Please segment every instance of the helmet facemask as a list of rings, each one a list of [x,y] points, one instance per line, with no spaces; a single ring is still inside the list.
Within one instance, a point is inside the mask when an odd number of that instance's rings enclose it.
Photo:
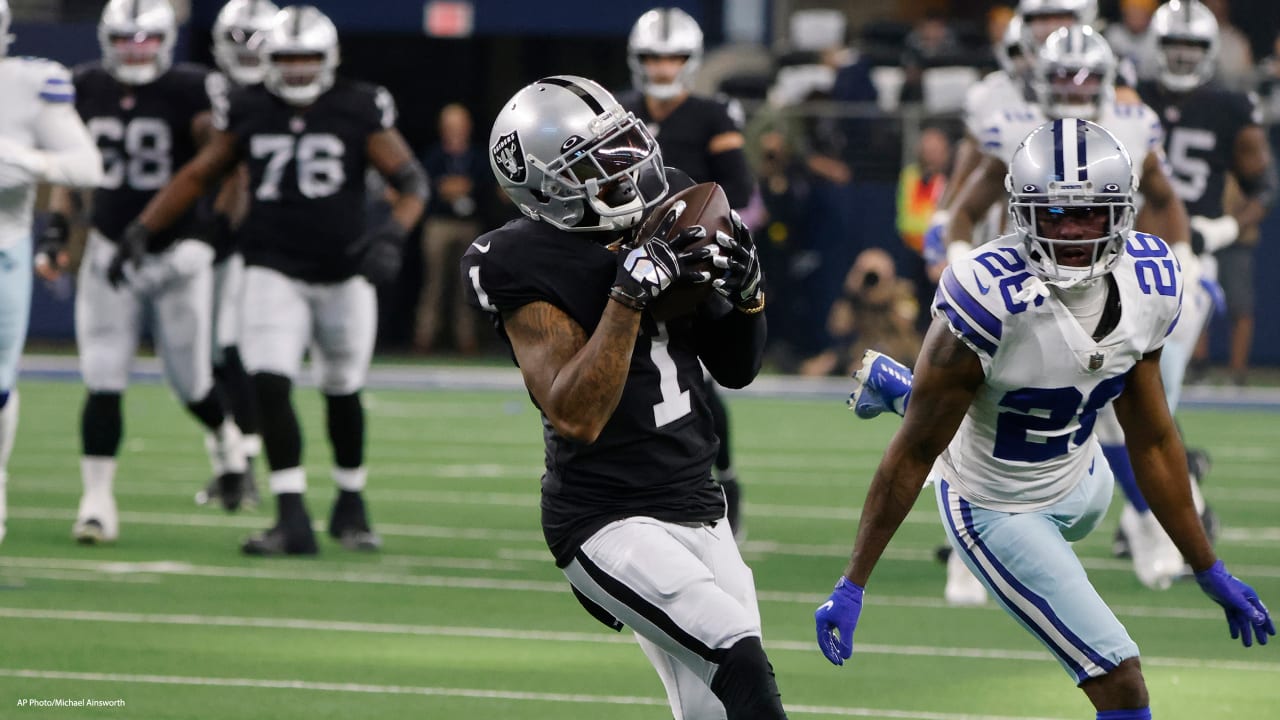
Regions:
[[[267,60],[265,74],[272,77],[272,89],[283,99],[293,105],[306,105],[314,102],[327,87],[332,84],[332,71],[327,68],[324,53],[305,51],[296,52],[289,51],[271,53]]]
[[[215,54],[220,68],[239,86],[249,86],[261,83],[265,77],[266,69],[257,47],[262,38],[255,29],[244,27],[232,27],[227,29],[215,44]]]
[[[1015,192],[1010,203],[1010,214],[1027,250],[1029,265],[1035,274],[1048,283],[1068,287],[1092,281],[1112,271],[1123,255],[1128,233],[1132,230],[1136,212],[1131,196],[1114,184],[1095,189],[1091,181],[1050,184],[1049,192],[1033,192],[1040,189],[1029,185],[1022,189],[1030,192]]]
[[[1037,96],[1047,115],[1054,118],[1075,117],[1091,120],[1097,120],[1102,106],[1114,96],[1112,81],[1104,71],[1087,67],[1060,65],[1044,69],[1037,84]]]
[[[157,79],[169,65],[164,58],[166,38],[163,33],[140,31],[132,33],[120,32],[107,32],[106,64],[118,80],[127,84],[140,85],[149,83]]]
[[[541,217],[560,228],[578,231],[597,230],[624,230],[639,224],[646,209],[664,198],[668,189],[657,144],[643,123],[630,113],[622,113],[621,106],[592,120],[593,139],[587,140],[573,136],[564,141],[564,153],[546,163],[530,154],[527,159],[530,165],[542,173],[541,194],[574,207],[574,199],[586,203],[576,218]],[[642,186],[641,178],[647,173],[655,173],[661,178],[660,192],[646,183]],[[591,224],[593,213],[598,222]]]
[[[1213,73],[1213,59],[1210,42],[1200,39],[1167,37],[1160,39],[1158,55],[1159,74],[1161,85],[1174,92],[1187,92],[1207,82]]]

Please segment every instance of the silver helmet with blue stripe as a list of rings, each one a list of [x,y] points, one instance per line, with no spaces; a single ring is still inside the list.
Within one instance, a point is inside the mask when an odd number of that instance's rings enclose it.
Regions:
[[[568,75],[543,78],[521,89],[505,104],[495,120],[490,136],[490,165],[500,186],[524,215],[570,231],[624,230],[639,223],[646,209],[661,200],[668,190],[658,145],[643,122],[625,110],[609,92],[592,80]]]
[[[1032,84],[1038,104],[1048,116],[1057,118],[1070,117],[1096,119],[1102,106],[1113,101],[1117,60],[1106,39],[1089,26],[1073,25],[1056,31],[1050,35],[1036,57]]]
[[[1128,152],[1116,137],[1096,123],[1074,118],[1060,118],[1039,126],[1025,138],[1011,159],[1006,179],[1012,221],[1026,248],[1030,268],[1041,280],[1066,287],[1095,279],[1112,271],[1123,255],[1125,244],[1134,224],[1136,212],[1133,200],[1138,181]]]

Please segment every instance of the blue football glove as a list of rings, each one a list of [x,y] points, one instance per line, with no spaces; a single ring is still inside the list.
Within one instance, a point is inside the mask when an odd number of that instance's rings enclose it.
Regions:
[[[828,600],[815,611],[815,616],[818,647],[830,662],[838,666],[851,656],[853,648],[852,638],[861,612],[864,592],[864,588],[841,576]]]
[[[1259,599],[1254,589],[1228,573],[1222,561],[1218,561],[1208,569],[1195,574],[1197,582],[1207,595],[1224,608],[1232,639],[1240,639],[1245,647],[1250,647],[1255,634],[1260,645],[1265,645],[1269,637],[1276,634],[1275,627],[1267,609]]]
[[[922,255],[926,265],[930,266],[946,262],[947,256],[945,244],[943,237],[944,224],[930,224],[923,236],[922,249]]]
[[[1206,276],[1201,276],[1199,281],[1201,286],[1206,292],[1212,300],[1214,315],[1221,318],[1226,315],[1228,309],[1225,293],[1221,285],[1215,280]]]
[[[855,390],[850,394],[848,405],[860,418],[871,419],[886,411],[902,416],[908,403],[912,387],[913,375],[910,369],[888,356],[873,350],[867,350],[864,354],[861,367],[854,373]]]

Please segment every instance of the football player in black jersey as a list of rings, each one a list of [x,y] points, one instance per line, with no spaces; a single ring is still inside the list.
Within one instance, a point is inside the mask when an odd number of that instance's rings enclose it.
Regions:
[[[244,261],[236,242],[236,229],[243,221],[248,205],[248,174],[243,165],[225,181],[215,200],[208,234],[215,251],[213,278],[212,364],[215,381],[227,398],[237,425],[243,433],[247,467],[243,492],[243,504],[256,507],[259,500],[254,474],[255,459],[262,452],[255,396],[251,381],[242,361],[238,346],[240,323],[239,305],[243,287]],[[268,28],[279,8],[269,0],[230,0],[218,13],[213,26],[213,55],[219,71],[210,75],[211,101],[224,104],[233,88],[261,84],[266,70],[257,53],[257,35]],[[215,501],[225,503],[216,478],[195,494],[196,504],[205,505]]]
[[[250,555],[311,554],[318,552],[303,498],[306,487],[299,425],[291,401],[291,387],[309,346],[319,366],[339,494],[330,514],[329,533],[349,549],[375,550],[381,542],[370,528],[361,492],[365,486],[363,409],[360,397],[376,334],[376,296],[373,285],[396,279],[405,235],[422,213],[428,185],[424,173],[396,128],[394,103],[385,89],[334,77],[338,61],[338,36],[333,22],[312,6],[295,6],[281,11],[261,39],[259,49],[267,70],[263,85],[235,89],[224,112],[215,112],[213,137],[196,158],[183,167],[124,234],[146,239],[164,231],[221,177],[243,161],[249,167],[251,206],[238,234],[247,265],[242,310],[241,349],[256,390],[272,493],[276,496],[277,522],[271,529],[247,538],[241,549]],[[365,169],[377,169],[398,193],[391,219],[379,227],[365,227]]]
[[[664,162],[685,172],[696,182],[715,182],[723,188],[731,208],[746,208],[755,185],[743,150],[742,107],[735,101],[692,94],[690,88],[703,54],[703,33],[695,20],[679,8],[657,8],[644,13],[633,26],[628,41],[628,61],[634,89],[617,97],[623,107],[645,123],[660,145]],[[716,475],[728,499],[728,520],[739,538],[744,537],[740,516],[740,485],[731,460],[730,429],[726,407],[713,382],[708,379],[708,401],[714,416],[716,433],[722,443],[715,464]]]
[[[1166,150],[1174,188],[1186,205],[1193,231],[1193,249],[1207,259],[1212,254],[1218,266],[1231,323],[1230,367],[1238,376],[1246,370],[1253,331],[1253,247],[1236,239],[1254,232],[1275,201],[1276,175],[1255,97],[1211,83],[1219,45],[1218,26],[1213,12],[1194,0],[1176,0],[1158,8],[1151,23],[1158,42],[1158,79],[1138,85],[1144,101],[1156,111],[1165,127]],[[1234,178],[1246,199],[1242,206],[1228,214],[1223,201],[1227,174]],[[1190,321],[1194,329],[1192,344],[1209,315],[1209,302],[1203,300],[1190,305],[1203,311],[1189,319],[1184,311],[1182,323]],[[1175,354],[1166,347],[1164,363],[1180,363],[1179,379],[1192,349],[1178,342]]]
[[[104,183],[93,193],[92,227],[79,271],[75,317],[81,370],[88,392],[81,421],[83,494],[72,535],[82,543],[111,542],[118,536],[118,520],[112,488],[122,431],[121,398],[146,317],[168,379],[178,396],[208,430],[207,443],[215,473],[228,497],[239,495],[246,466],[239,432],[214,387],[210,362],[212,249],[200,236],[195,212],[183,212],[162,232],[148,238],[128,237],[124,231],[153,195],[168,182],[172,171],[194,156],[200,139],[208,133],[210,101],[204,68],[172,64],[177,28],[175,14],[167,0],[111,0],[104,9],[98,29],[103,58],[75,69],[76,108],[104,156]],[[69,193],[58,190],[50,203],[56,212],[68,215],[72,204]]]
[[[717,447],[701,365],[719,382],[732,388],[750,384],[761,366],[766,327],[758,257],[747,230],[737,221],[732,237],[721,232],[709,247],[685,250],[707,231],[695,225],[665,239],[684,206],[676,202],[651,237],[633,237],[645,212],[671,191],[693,185],[686,174],[662,166],[661,154],[645,125],[596,83],[580,77],[558,76],[541,79],[518,92],[497,116],[490,137],[491,164],[500,185],[525,216],[478,238],[464,255],[461,270],[470,303],[488,313],[519,366],[532,400],[542,413],[546,448],[541,507],[544,537],[579,601],[593,616],[617,630],[628,624],[664,682],[676,718],[785,718],[771,667],[760,643],[760,621],[751,573],[740,557],[725,518],[725,499],[710,474]],[[658,322],[645,308],[683,278],[716,286],[696,313]],[[709,258],[722,268],[715,277],[694,267]]]

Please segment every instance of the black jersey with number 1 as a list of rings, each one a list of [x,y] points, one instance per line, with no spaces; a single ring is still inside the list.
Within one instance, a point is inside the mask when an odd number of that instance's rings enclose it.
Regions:
[[[94,227],[110,240],[116,241],[126,226],[138,216],[155,193],[167,185],[173,174],[196,154],[197,148],[192,132],[194,118],[211,107],[206,81],[209,71],[199,66],[178,63],[150,84],[134,86],[118,82],[98,61],[80,66],[75,69],[76,107],[103,156],[104,182],[94,191],[91,221]],[[149,250],[158,250],[195,231],[195,212],[188,212],[168,229],[152,239]]]
[[[395,125],[395,108],[390,94],[380,87],[340,79],[311,105],[301,109],[286,103],[260,85],[233,90],[227,110],[215,112],[214,124],[234,135],[240,157],[247,163],[250,177],[250,211],[237,233],[246,264],[264,266],[305,282],[327,283],[342,281],[355,275],[365,249],[362,243],[365,229],[365,172],[370,163],[367,149],[370,136]]]
[[[546,468],[542,490],[543,531],[559,566],[568,565],[579,545],[603,525],[620,518],[640,515],[673,522],[708,522],[724,517],[724,496],[711,479],[710,468],[718,449],[696,346],[696,321],[686,318],[659,323],[644,315],[619,404],[594,443],[584,444],[559,436],[543,415]],[[520,218],[478,238],[463,256],[462,271],[470,304],[489,313],[503,338],[502,314],[542,300],[564,311],[590,335],[594,332],[605,309],[617,267],[617,255],[604,245],[616,235],[562,231],[544,222]],[[682,173],[668,172],[673,192],[692,183]]]
[[[1223,194],[1226,175],[1234,166],[1235,141],[1240,131],[1250,125],[1261,124],[1261,115],[1254,98],[1247,94],[1210,85],[1202,86],[1188,93],[1171,93],[1153,81],[1144,81],[1137,86],[1141,97],[1159,116],[1165,132],[1165,151],[1171,172],[1171,182],[1176,192],[1185,204],[1189,215],[1216,218],[1224,214]]]

